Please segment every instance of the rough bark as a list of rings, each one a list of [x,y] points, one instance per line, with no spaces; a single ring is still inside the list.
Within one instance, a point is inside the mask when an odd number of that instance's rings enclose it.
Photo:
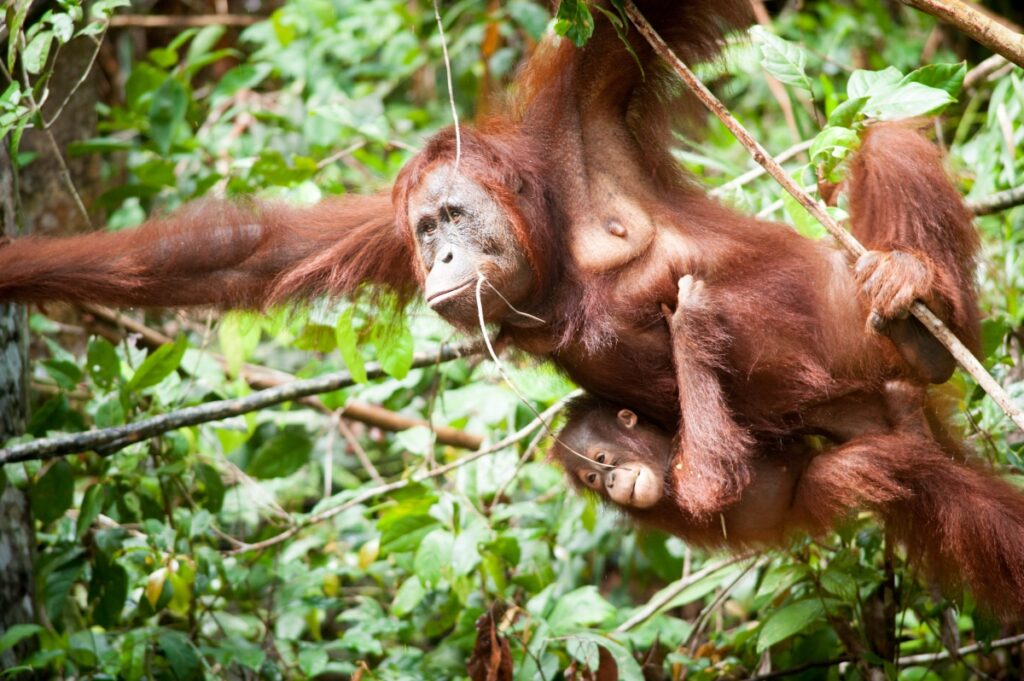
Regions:
[[[34,622],[34,610],[32,596],[34,535],[27,497],[12,485],[0,482],[0,596],[0,635],[14,624]],[[13,305],[0,305],[0,442],[13,435],[19,434],[24,429],[26,410],[26,355],[27,339],[24,309]],[[13,235],[16,222],[12,167],[4,144],[0,144],[0,220],[4,235]],[[0,669],[12,667],[28,650],[27,646],[20,646],[0,654]]]

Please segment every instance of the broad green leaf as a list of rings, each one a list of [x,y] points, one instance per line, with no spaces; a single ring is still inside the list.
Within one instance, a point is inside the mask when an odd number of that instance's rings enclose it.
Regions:
[[[791,603],[775,611],[766,619],[761,628],[757,643],[757,652],[762,652],[774,645],[806,629],[824,615],[824,608],[820,599],[812,598]]]
[[[642,668],[628,648],[624,645],[606,636],[588,631],[579,631],[571,634],[571,639],[578,642],[582,642],[603,648],[613,659],[617,668],[617,674],[615,678],[621,681],[644,681],[645,677]]]
[[[847,84],[847,94],[849,99],[856,99],[862,97],[870,97],[883,94],[895,88],[903,77],[902,73],[894,67],[890,66],[880,71],[856,70],[850,77]]]
[[[215,102],[225,98],[230,97],[241,91],[253,88],[260,84],[272,72],[272,68],[269,64],[261,63],[254,64],[241,64],[227,72],[218,82],[211,97],[211,102]]]
[[[861,116],[863,109],[869,98],[866,95],[861,97],[851,98],[840,104],[833,110],[828,119],[827,124],[830,127],[841,127],[852,128]]]
[[[49,376],[62,388],[66,390],[72,390],[81,380],[83,376],[81,370],[72,362],[64,360],[54,359],[42,361],[41,364]]]
[[[412,611],[422,600],[426,594],[426,590],[416,575],[411,575],[399,588],[392,603],[391,609],[393,614],[398,617],[403,617]]]
[[[59,459],[37,480],[32,489],[31,502],[34,517],[43,523],[47,524],[61,517],[72,504],[74,485],[72,466],[65,459]]]
[[[297,471],[308,462],[312,451],[313,444],[304,428],[292,426],[286,428],[261,445],[247,465],[247,473],[258,479],[265,479],[285,477]]]
[[[41,626],[34,624],[14,624],[0,635],[0,653],[7,651],[22,641],[43,631]]]
[[[858,589],[858,585],[856,579],[850,574],[845,571],[843,567],[830,565],[821,575],[821,586],[827,591],[849,602],[855,602],[857,597]]]
[[[602,597],[595,586],[587,585],[568,593],[558,600],[551,614],[548,618],[548,624],[556,635],[563,635],[577,629],[601,624],[615,613],[615,608]]]
[[[187,336],[181,334],[174,343],[162,346],[148,356],[135,372],[127,385],[128,391],[139,391],[157,385],[178,368],[188,346]]]
[[[512,0],[507,3],[506,10],[511,18],[524,29],[531,39],[539,41],[542,37],[551,16],[545,8],[528,0]]]
[[[119,621],[127,599],[129,587],[129,577],[125,568],[116,562],[108,562],[104,560],[98,562],[94,569],[93,576],[89,590],[90,600],[95,601],[95,605],[93,613],[97,623],[101,626],[109,628],[117,625]]]
[[[394,378],[401,379],[407,375],[412,365],[413,359],[413,338],[407,323],[400,317],[384,324],[374,325],[372,339],[377,351],[377,359],[386,373]]]
[[[955,98],[960,95],[967,70],[965,61],[951,64],[931,64],[915,70],[908,74],[900,81],[900,85],[915,83],[946,91],[949,95]]]
[[[363,358],[358,348],[358,340],[353,325],[354,307],[350,305],[339,315],[335,328],[337,348],[354,380],[358,383],[367,383],[367,377]]]
[[[806,59],[806,52],[797,45],[781,38],[761,26],[756,26],[750,29],[751,36],[760,47],[762,58],[761,62],[765,70],[781,82],[809,91],[813,88],[811,82],[805,71]]]
[[[113,345],[105,339],[98,337],[94,337],[89,340],[87,355],[87,371],[95,383],[102,388],[108,388],[121,377],[121,370],[120,361]]]
[[[810,148],[811,162],[820,165],[826,177],[833,182],[839,179],[833,176],[833,171],[847,156],[859,147],[860,139],[858,135],[854,130],[847,128],[830,126],[821,131],[814,139]]]
[[[582,47],[590,39],[595,27],[594,20],[585,0],[561,0],[555,16],[554,31],[559,35],[567,37],[578,47]]]
[[[824,237],[827,233],[823,225],[814,217],[808,212],[806,208],[787,192],[783,190],[782,197],[784,207],[791,221],[798,232],[804,236],[813,239],[819,239]]]
[[[300,669],[310,678],[317,676],[325,670],[329,661],[328,653],[323,647],[317,646],[315,647],[305,647],[300,650],[298,657]]]
[[[167,631],[158,637],[159,645],[165,656],[177,681],[188,681],[201,678],[201,660],[186,637],[182,633],[175,631]]]
[[[956,100],[950,93],[944,90],[912,82],[889,90],[879,95],[873,95],[863,109],[867,115],[884,120],[893,120],[937,113]]]
[[[48,30],[43,30],[33,37],[21,55],[25,70],[32,74],[37,74],[41,72],[45,66],[48,58],[50,49],[54,36],[52,31]]]
[[[184,85],[174,77],[167,77],[153,95],[149,111],[149,133],[160,153],[167,154],[172,146],[175,130],[183,122],[188,106],[188,94]]]
[[[233,376],[238,375],[242,366],[249,358],[257,347],[261,338],[261,326],[257,317],[250,313],[233,311],[224,316],[218,328],[218,340],[222,353],[226,359],[228,372]]]
[[[102,483],[98,483],[90,486],[85,493],[79,510],[79,514],[76,526],[76,538],[81,539],[86,533],[95,519],[99,516],[107,502],[107,487]]]
[[[414,565],[415,573],[426,586],[435,586],[441,581],[445,567],[451,564],[454,539],[450,531],[442,529],[436,529],[425,536],[419,546],[415,556]]]

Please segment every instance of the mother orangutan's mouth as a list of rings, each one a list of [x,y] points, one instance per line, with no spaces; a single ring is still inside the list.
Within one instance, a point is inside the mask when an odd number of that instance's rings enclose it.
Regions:
[[[450,288],[432,294],[425,299],[429,307],[433,307],[442,302],[461,293],[470,286],[473,285],[476,279],[469,279]]]

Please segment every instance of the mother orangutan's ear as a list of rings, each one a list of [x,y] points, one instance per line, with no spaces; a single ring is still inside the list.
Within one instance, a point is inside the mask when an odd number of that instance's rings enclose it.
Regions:
[[[637,423],[637,417],[635,413],[627,409],[623,409],[618,412],[617,417],[621,424],[628,429],[632,429]]]

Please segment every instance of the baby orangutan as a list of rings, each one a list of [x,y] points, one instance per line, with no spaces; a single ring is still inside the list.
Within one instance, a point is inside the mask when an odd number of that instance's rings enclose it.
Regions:
[[[686,506],[675,499],[671,468],[676,451],[672,436],[653,425],[640,422],[634,412],[626,408],[619,409],[587,396],[571,404],[569,420],[558,437],[554,453],[577,488],[590,490],[630,515],[643,525],[657,527],[698,545],[741,547],[746,545],[780,543],[791,530],[808,529],[807,514],[798,509],[796,491],[802,475],[815,453],[812,447],[800,441],[792,443],[785,451],[763,452],[755,459],[750,482],[739,499],[719,515],[696,517],[685,510]]]
[[[665,530],[697,546],[737,548],[779,545],[795,532],[822,534],[857,509],[870,510],[879,516],[891,536],[906,547],[908,558],[938,585],[953,589],[968,584],[980,602],[1008,620],[1018,620],[1024,610],[1024,596],[1003,587],[1024,581],[1024,493],[977,462],[950,438],[934,432],[926,413],[927,400],[924,388],[896,380],[884,386],[888,413],[874,426],[864,425],[864,435],[845,443],[816,446],[810,437],[758,445],[750,482],[736,500],[712,517],[692,515],[677,494],[673,466],[685,466],[686,457],[671,435],[651,424],[640,422],[634,412],[586,397],[573,403],[552,452],[577,488],[590,490],[635,519],[641,525]]]

